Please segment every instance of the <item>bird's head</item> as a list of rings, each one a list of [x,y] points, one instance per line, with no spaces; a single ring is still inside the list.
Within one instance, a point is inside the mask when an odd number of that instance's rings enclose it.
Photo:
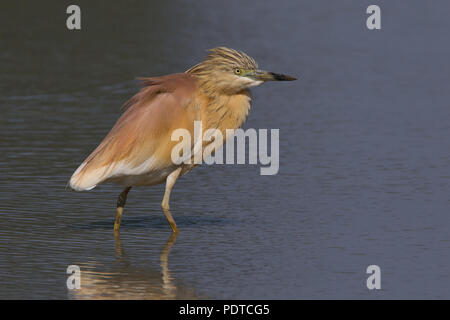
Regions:
[[[210,50],[205,60],[185,72],[187,72],[196,76],[200,79],[200,82],[203,86],[212,91],[219,91],[232,94],[263,83],[267,81],[289,81],[296,80],[296,78],[286,75],[260,70],[255,60],[243,52],[223,47],[218,47]]]

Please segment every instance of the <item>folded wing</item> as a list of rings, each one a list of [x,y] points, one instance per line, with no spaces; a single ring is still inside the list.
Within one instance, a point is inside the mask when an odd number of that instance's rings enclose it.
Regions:
[[[180,128],[187,129],[193,137],[194,120],[200,120],[200,112],[196,106],[195,96],[196,90],[195,78],[187,74],[174,74],[156,78],[144,78],[144,87],[124,105],[125,111],[108,134],[101,143],[79,167],[70,179],[70,186],[76,190],[88,190],[93,188],[98,184],[108,180],[116,180],[126,176],[138,176],[165,170],[173,165],[171,158],[171,149],[178,141],[170,141],[173,130]]]

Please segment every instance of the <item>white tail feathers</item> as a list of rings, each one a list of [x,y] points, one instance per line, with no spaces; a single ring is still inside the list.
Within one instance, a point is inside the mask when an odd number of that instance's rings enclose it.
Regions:
[[[99,184],[109,179],[121,177],[125,178],[130,176],[139,180],[139,178],[142,174],[144,181],[147,174],[156,168],[155,165],[155,157],[151,157],[140,164],[134,166],[128,161],[124,160],[112,163],[108,165],[97,168],[85,162],[82,163],[72,176],[69,183],[71,188],[77,191],[84,191],[93,189]],[[126,180],[125,184],[129,184],[131,180]],[[158,176],[158,171],[156,171],[156,176]],[[146,177],[151,180],[151,176]]]
[[[97,171],[97,174],[92,174],[92,172],[87,171],[81,172],[84,167],[85,167],[86,163],[83,162],[77,169],[72,176],[69,183],[71,188],[77,191],[85,191],[90,190],[96,187],[96,186],[100,181],[99,177],[101,177],[99,170],[95,170],[93,171]]]

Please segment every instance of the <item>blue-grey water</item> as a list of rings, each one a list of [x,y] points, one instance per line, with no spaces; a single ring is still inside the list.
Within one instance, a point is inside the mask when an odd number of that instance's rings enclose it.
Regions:
[[[366,9],[373,1],[164,1],[76,1],[82,11],[82,30],[69,32],[66,27],[68,1],[31,2],[1,1],[0,7],[0,298],[41,299],[112,298],[163,299],[223,298],[227,299],[392,298],[450,298],[450,47],[448,38],[450,5],[448,1],[375,1],[382,9],[382,30],[369,31],[366,27]],[[120,106],[137,91],[135,77],[181,72],[203,59],[206,49],[220,45],[241,49],[256,59],[262,69],[291,74],[300,78],[294,82],[266,84],[253,90],[253,106],[245,128],[280,128],[280,170],[276,176],[261,176],[256,165],[202,165],[180,179],[172,192],[171,210],[181,232],[174,238],[160,208],[164,186],[131,189],[126,206],[120,236],[115,236],[112,228],[119,186],[102,185],[89,192],[76,193],[65,187],[74,170],[103,138],[120,115]],[[366,289],[366,267],[373,264],[381,267],[381,290]],[[67,290],[67,266],[80,265],[82,289]]]

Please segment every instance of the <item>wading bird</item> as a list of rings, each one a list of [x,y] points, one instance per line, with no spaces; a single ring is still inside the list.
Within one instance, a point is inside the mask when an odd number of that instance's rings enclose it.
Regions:
[[[176,129],[187,129],[193,137],[194,121],[201,121],[204,129],[216,129],[225,133],[226,129],[238,129],[246,119],[250,108],[251,100],[249,88],[270,80],[279,81],[296,80],[290,76],[259,70],[256,61],[243,52],[223,47],[219,47],[210,50],[205,60],[183,73],[150,78],[142,78],[144,87],[123,106],[124,112],[109,133],[100,144],[75,171],[70,180],[70,187],[77,191],[90,190],[103,182],[113,182],[126,187],[118,197],[114,230],[119,231],[123,210],[127,196],[132,186],[150,186],[166,182],[165,191],[161,206],[174,233],[179,232],[169,209],[169,196],[177,178],[189,172],[197,164],[175,164],[171,158],[172,148],[180,141],[172,141],[171,134]],[[192,157],[198,148],[191,142]]]

